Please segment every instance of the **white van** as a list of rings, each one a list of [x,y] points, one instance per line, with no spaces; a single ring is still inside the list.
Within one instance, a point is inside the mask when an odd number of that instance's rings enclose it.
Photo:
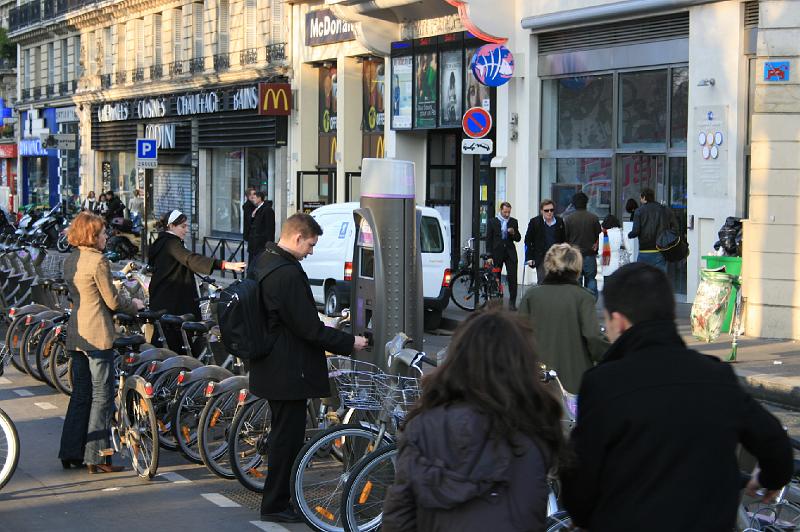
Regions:
[[[355,232],[353,211],[361,206],[357,201],[327,205],[316,209],[311,214],[323,229],[323,233],[314,249],[313,255],[306,257],[301,263],[309,279],[315,300],[329,316],[350,305],[352,266]],[[450,294],[450,239],[447,226],[436,209],[420,206],[416,206],[421,215],[421,246],[425,323],[427,330],[438,327],[442,312],[449,302]]]

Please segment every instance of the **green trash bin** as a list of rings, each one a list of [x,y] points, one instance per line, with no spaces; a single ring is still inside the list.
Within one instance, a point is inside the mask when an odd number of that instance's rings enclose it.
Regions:
[[[701,256],[706,262],[707,269],[716,269],[721,267],[725,267],[725,272],[736,277],[737,281],[741,281],[740,280],[742,265],[742,257],[718,256]],[[726,315],[722,325],[722,332],[729,333],[735,309],[736,300],[738,293],[739,287],[738,282],[733,285],[729,300]]]

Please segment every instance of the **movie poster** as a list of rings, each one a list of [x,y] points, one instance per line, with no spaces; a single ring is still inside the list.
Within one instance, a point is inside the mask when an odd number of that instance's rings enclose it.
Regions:
[[[383,132],[385,120],[384,105],[384,75],[385,65],[383,60],[364,60],[362,64],[363,96],[363,122],[362,127],[364,132]]]
[[[440,102],[439,125],[445,127],[460,127],[463,113],[462,102],[462,95],[463,63],[461,50],[440,52]]]
[[[413,79],[413,56],[404,56],[392,58],[392,96],[391,100],[392,104],[392,129],[410,129],[412,126],[412,95],[414,86]]]
[[[432,128],[436,127],[437,97],[437,57],[435,52],[426,52],[415,55],[415,71],[416,75],[415,84],[415,128]]]
[[[466,49],[466,60],[464,65],[466,85],[466,93],[465,110],[474,107],[482,107],[490,112],[491,96],[490,88],[478,82],[471,70],[470,65],[472,59],[478,47]]]
[[[319,67],[319,131],[323,133],[335,133],[337,128],[337,71],[336,67]]]

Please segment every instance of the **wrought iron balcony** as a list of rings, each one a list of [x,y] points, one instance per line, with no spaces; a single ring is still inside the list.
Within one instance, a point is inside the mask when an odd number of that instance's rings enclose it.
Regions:
[[[101,89],[107,89],[111,88],[112,84],[111,74],[101,74],[100,77],[101,85]]]
[[[240,65],[247,65],[257,63],[258,59],[258,48],[252,48],[240,51]]]
[[[53,96],[55,93],[55,89],[56,85],[54,83],[52,84],[48,84],[45,88],[45,93],[47,97]]]
[[[125,71],[117,71],[115,75],[115,83],[118,85],[125,84],[127,81],[127,72]]]
[[[156,80],[161,79],[163,75],[163,66],[160,64],[150,66],[150,80]]]
[[[189,70],[192,74],[204,72],[205,68],[205,57],[199,57],[198,58],[194,58],[190,60]]]
[[[266,55],[268,63],[284,61],[286,58],[285,50],[286,46],[286,43],[275,43],[277,44],[266,45]]]
[[[169,64],[169,76],[172,77],[184,74],[184,68],[183,61],[175,61]]]
[[[59,89],[59,93],[60,95],[64,95],[68,93],[70,89],[70,82],[66,81],[62,81],[58,83]]]
[[[144,81],[144,69],[143,67],[139,67],[132,70],[132,81],[135,82],[139,82]]]
[[[228,69],[230,65],[230,60],[228,54],[218,54],[213,56],[214,71],[223,71]]]
[[[21,92],[21,99],[23,100],[27,100],[31,99],[31,89],[27,88],[23,88]]]

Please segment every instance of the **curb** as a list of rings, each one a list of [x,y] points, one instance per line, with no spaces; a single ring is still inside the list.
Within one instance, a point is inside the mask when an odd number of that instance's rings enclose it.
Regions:
[[[773,403],[786,408],[794,410],[800,410],[800,387],[797,386],[797,379],[770,375],[761,373],[757,373],[745,370],[738,370],[736,372],[743,387],[755,398]]]

